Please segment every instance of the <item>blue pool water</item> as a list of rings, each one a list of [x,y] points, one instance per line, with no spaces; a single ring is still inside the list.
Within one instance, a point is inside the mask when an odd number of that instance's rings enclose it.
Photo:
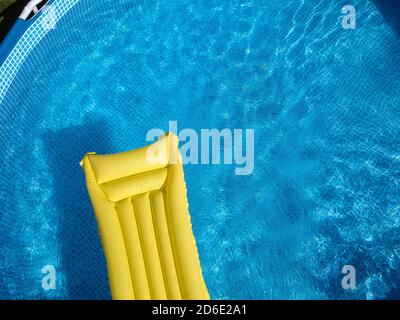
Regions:
[[[400,107],[400,49],[399,30],[385,18],[384,12],[371,1],[352,0],[357,10],[357,30],[342,30],[341,22],[341,3],[335,0],[279,1],[262,0],[146,1],[81,1],[48,35],[33,52],[19,73],[1,106],[0,123],[0,298],[79,299],[110,299],[104,259],[79,160],[86,152],[111,153],[132,149],[146,144],[145,137],[150,128],[168,129],[169,120],[176,120],[180,128],[255,129],[255,167],[252,176],[236,176],[232,165],[186,165],[185,171],[191,215],[205,279],[212,298],[251,299],[297,298],[338,299],[371,299],[400,298]],[[341,289],[342,267],[348,264],[355,266],[357,273],[357,290]],[[43,291],[41,268],[52,264],[58,273],[56,290]]]

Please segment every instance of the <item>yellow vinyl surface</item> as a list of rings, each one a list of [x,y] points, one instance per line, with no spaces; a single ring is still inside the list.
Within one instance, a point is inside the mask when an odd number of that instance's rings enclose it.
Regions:
[[[81,165],[85,173],[87,187],[93,206],[106,258],[111,292],[113,299],[209,299],[209,295],[203,278],[196,245],[192,230],[187,200],[183,169],[176,136],[169,133],[150,146],[122,153],[110,155],[98,155],[90,152],[82,159]]]

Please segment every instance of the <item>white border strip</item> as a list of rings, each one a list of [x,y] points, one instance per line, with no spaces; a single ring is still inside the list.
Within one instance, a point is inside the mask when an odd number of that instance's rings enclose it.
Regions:
[[[36,20],[25,32],[3,63],[0,68],[0,105],[3,101],[5,96],[20,68],[31,52],[50,30],[54,29],[54,24],[58,22],[67,12],[79,2],[79,0],[55,0],[52,4],[48,6],[48,10],[43,10],[41,15]]]

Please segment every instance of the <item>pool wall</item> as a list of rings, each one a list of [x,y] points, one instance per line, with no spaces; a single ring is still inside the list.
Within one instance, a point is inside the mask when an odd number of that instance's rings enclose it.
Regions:
[[[18,19],[11,30],[0,46],[0,104],[1,104],[17,73],[28,56],[40,41],[53,29],[55,24],[72,8],[80,1],[78,0],[50,0],[47,5],[51,9],[42,10],[30,20]]]

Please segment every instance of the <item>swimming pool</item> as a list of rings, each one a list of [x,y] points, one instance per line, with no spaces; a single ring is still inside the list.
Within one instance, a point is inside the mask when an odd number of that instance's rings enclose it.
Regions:
[[[263,298],[372,299],[399,298],[400,237],[400,176],[399,39],[397,30],[387,23],[371,1],[352,1],[357,10],[357,30],[343,30],[341,26],[341,6],[335,0],[251,1],[126,0],[93,2],[81,0],[64,16],[31,53],[17,74],[0,106],[0,198],[0,298],[79,299],[110,299],[105,263],[79,160],[86,152],[113,153],[142,146],[149,128],[168,128],[169,120],[176,120],[181,128],[255,129],[255,167],[252,175],[237,177],[230,165],[186,165],[185,172],[191,216],[204,276],[212,298],[249,299]],[[343,290],[341,268],[349,263],[357,269],[357,290]],[[41,268],[52,264],[58,272],[56,290],[43,290]]]

